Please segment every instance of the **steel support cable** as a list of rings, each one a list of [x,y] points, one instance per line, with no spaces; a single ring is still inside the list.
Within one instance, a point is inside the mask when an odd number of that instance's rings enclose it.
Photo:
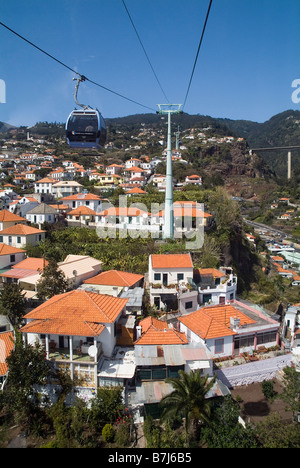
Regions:
[[[41,52],[61,65],[80,77],[83,81],[88,81],[93,84],[101,88],[122,98],[140,106],[146,108],[155,112],[155,109],[152,108],[142,104],[121,94],[110,89],[96,82],[81,74],[55,57],[36,45],[3,23],[1,21],[0,24],[2,26],[14,34],[18,37],[26,42]]]
[[[212,4],[212,0],[210,0],[210,1],[206,16],[205,21],[202,32],[198,48],[191,75],[187,90],[184,102],[183,107],[185,106],[190,89],[192,81],[196,66],[198,58],[202,43],[206,27]]]
[[[157,75],[152,64],[148,55],[141,39],[133,21],[129,11],[126,5],[124,0],[122,0],[122,2],[126,11],[133,28],[136,34],[144,53],[151,68],[153,73],[162,92],[168,103],[169,101]]]

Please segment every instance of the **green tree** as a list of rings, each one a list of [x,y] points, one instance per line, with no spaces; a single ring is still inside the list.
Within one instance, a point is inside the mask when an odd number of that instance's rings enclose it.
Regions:
[[[92,400],[91,407],[91,425],[97,429],[101,428],[104,424],[109,423],[114,423],[123,411],[124,407],[122,400],[122,391],[121,387],[99,387],[97,390],[97,396]]]
[[[19,326],[23,317],[25,313],[27,302],[25,298],[25,294],[19,284],[11,283],[5,283],[3,289],[0,294],[0,313],[7,316],[11,322],[14,327]]]
[[[61,294],[70,290],[69,284],[63,272],[58,267],[58,265],[54,259],[50,259],[48,265],[44,269],[41,275],[41,279],[37,282],[37,297],[42,300],[47,300],[56,295]]]
[[[211,423],[203,428],[202,439],[207,444],[209,448],[255,448],[257,444],[254,432],[251,428],[247,426],[245,427],[239,423],[239,407],[230,395],[223,399],[220,404],[220,400],[219,398],[212,411]]]
[[[282,419],[279,413],[271,413],[262,421],[256,425],[255,432],[260,448],[300,448],[300,434],[299,425],[291,424],[286,424]]]
[[[285,367],[283,370],[284,373],[283,378],[284,389],[281,395],[282,400],[287,404],[287,409],[293,413],[294,419],[300,412],[300,372],[293,367]]]
[[[9,371],[7,381],[4,387],[3,395],[4,405],[8,411],[15,415],[20,422],[24,423],[29,430],[33,427],[40,412],[40,396],[36,386],[45,385],[50,374],[51,370],[48,363],[45,358],[45,352],[43,348],[36,346],[34,347],[23,342],[21,334],[17,332],[16,336],[15,347],[7,359]]]
[[[209,422],[211,410],[211,402],[208,400],[207,395],[215,383],[215,378],[213,378],[209,381],[208,375],[202,377],[199,369],[189,374],[183,371],[179,371],[179,377],[166,379],[167,383],[171,384],[174,389],[170,394],[162,398],[160,404],[163,408],[162,417],[163,420],[179,416],[185,418],[185,425],[186,441],[188,441],[188,436],[191,422],[195,426],[200,422]]]

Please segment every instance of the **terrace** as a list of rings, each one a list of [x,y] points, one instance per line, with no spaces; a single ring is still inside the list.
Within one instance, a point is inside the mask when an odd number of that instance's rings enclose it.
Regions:
[[[94,363],[98,362],[103,353],[102,346],[100,342],[93,342],[95,343],[85,342],[81,341],[73,343],[71,335],[68,340],[69,347],[63,346],[57,346],[57,341],[50,339],[47,344],[47,340],[43,339],[41,340],[41,344],[44,346],[48,360],[53,360],[57,362],[61,361],[64,362],[73,362]]]

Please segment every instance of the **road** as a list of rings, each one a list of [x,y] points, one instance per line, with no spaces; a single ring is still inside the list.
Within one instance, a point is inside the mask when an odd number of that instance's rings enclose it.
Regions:
[[[247,218],[243,217],[243,220],[249,225],[259,229],[267,231],[283,238],[285,238],[288,236],[283,231],[279,230],[263,224],[251,221],[250,222]]]

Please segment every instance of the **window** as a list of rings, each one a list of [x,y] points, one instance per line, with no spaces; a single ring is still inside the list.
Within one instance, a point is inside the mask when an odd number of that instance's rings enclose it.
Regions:
[[[154,273],[154,280],[156,281],[160,281],[161,279],[161,274],[159,273]]]
[[[3,236],[0,236],[0,242],[3,243]]]
[[[277,330],[263,333],[257,335],[257,345],[260,345],[272,342],[276,342],[277,338]]]
[[[11,263],[15,262],[15,255],[10,255],[10,261]]]
[[[224,339],[216,339],[215,342],[215,354],[222,353],[224,352]]]
[[[177,280],[178,282],[184,279],[184,274],[182,273],[178,273],[177,276]]]
[[[251,335],[239,336],[238,336],[234,338],[234,348],[237,349],[245,347],[249,347],[254,346],[254,334]]]
[[[193,308],[193,302],[192,301],[188,301],[187,303],[186,301],[185,308],[187,310]]]

